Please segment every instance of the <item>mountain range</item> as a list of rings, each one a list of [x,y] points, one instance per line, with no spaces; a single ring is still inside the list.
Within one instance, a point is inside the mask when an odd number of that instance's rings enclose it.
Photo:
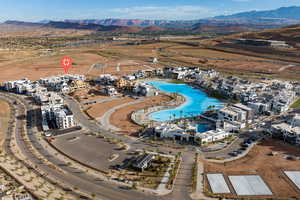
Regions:
[[[131,26],[158,26],[178,28],[186,28],[190,27],[195,26],[195,24],[211,22],[218,23],[244,24],[263,24],[288,25],[300,23],[300,7],[294,6],[289,7],[282,7],[275,10],[261,11],[255,11],[243,12],[231,15],[223,16],[217,16],[212,18],[195,20],[152,20],[130,19],[98,19],[68,20],[69,19],[63,21],[67,22],[79,23],[96,24],[102,25]]]
[[[194,32],[241,32],[261,30],[276,28],[297,24],[300,24],[300,7],[293,6],[291,7],[283,7],[275,10],[261,11],[255,11],[243,12],[231,15],[223,16],[218,16],[211,18],[195,20],[152,20],[130,19],[92,19],[72,20],[68,19],[61,21],[54,21],[44,20],[36,23],[17,21],[7,21],[3,23],[7,25],[42,28],[73,29],[85,30],[102,31],[129,32],[157,32],[177,30],[182,30]]]

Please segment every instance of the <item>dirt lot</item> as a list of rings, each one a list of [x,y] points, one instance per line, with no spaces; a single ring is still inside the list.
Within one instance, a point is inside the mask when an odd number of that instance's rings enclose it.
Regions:
[[[122,56],[110,54],[108,55],[101,53],[105,49],[116,48],[125,49],[125,47],[120,47],[116,44],[113,45],[105,44],[95,45],[88,47],[80,47],[76,49],[69,48],[57,49],[45,56],[41,50],[15,51],[7,51],[1,50],[0,63],[1,72],[0,77],[0,82],[24,78],[28,78],[32,80],[36,80],[42,77],[45,77],[62,74],[64,73],[63,69],[60,64],[61,57],[66,56],[72,57],[73,61],[72,67],[69,71],[70,74],[82,74],[92,76],[97,76],[100,74],[106,74],[123,75],[131,73],[137,70],[155,68],[159,65],[152,65],[149,59],[151,58],[146,55],[147,59],[146,61],[140,60],[137,55],[137,59],[131,59],[129,55],[125,54]],[[104,64],[107,66],[102,69],[94,69],[90,66],[96,63]],[[116,67],[120,62],[120,71],[116,71]],[[129,53],[134,47],[127,48]],[[149,50],[150,54],[153,51]]]
[[[146,108],[152,105],[158,104],[162,102],[169,101],[171,100],[171,98],[167,96],[152,96],[154,97],[149,97],[145,99],[146,100],[141,103],[139,103],[127,106],[119,109],[114,112],[111,116],[110,120],[113,125],[121,129],[123,134],[124,133],[132,135],[136,133],[141,127],[131,121],[131,113],[134,111],[141,109]]]
[[[132,102],[134,101],[134,99],[127,97],[123,98],[121,98],[114,100],[109,101],[101,103],[95,104],[89,107],[86,111],[88,115],[94,118],[102,117],[102,115],[106,113],[109,110],[114,107],[125,103]]]
[[[102,95],[99,90],[101,89],[84,89],[75,91],[70,95],[73,96],[78,102],[91,101],[101,99],[110,98],[107,96]]]
[[[7,129],[8,125],[9,117],[10,113],[10,109],[9,105],[5,102],[4,101],[0,101],[0,109],[1,107],[0,112],[0,144],[1,146],[4,140],[4,134]]]
[[[216,59],[214,58],[234,59],[246,59],[259,60],[263,60],[265,59],[249,56],[240,55],[238,54],[228,53],[212,50],[196,47],[189,47],[182,45],[183,46],[178,45],[180,46],[175,46],[167,49],[171,52],[178,53],[180,54],[198,57],[204,57]]]
[[[12,50],[1,50],[0,63],[1,72],[0,77],[0,81],[14,80],[26,77],[35,81],[40,78],[54,75],[63,74],[63,70],[59,63],[62,56],[69,56],[73,58],[74,62],[73,66],[69,73],[73,73],[84,74],[93,77],[103,74],[123,75],[131,73],[137,70],[158,68],[164,65],[200,65],[211,68],[212,67],[225,71],[237,73],[241,72],[248,73],[272,73],[276,76],[287,78],[291,77],[295,79],[300,76],[300,69],[298,66],[285,68],[288,64],[275,64],[269,59],[224,52],[202,48],[167,42],[151,44],[135,45],[124,45],[127,41],[107,44],[97,44],[84,47],[72,48],[59,48],[48,54],[41,50],[24,50],[20,51]],[[94,69],[90,66],[96,63],[103,64],[107,66],[100,69]],[[150,62],[152,57],[157,57],[160,63],[155,65]],[[120,71],[115,70],[118,64],[120,64]]]
[[[283,199],[296,197],[300,199],[300,191],[293,184],[285,175],[283,171],[287,170],[294,171],[300,171],[300,160],[286,160],[283,156],[288,154],[291,155],[300,156],[300,150],[298,147],[292,146],[281,141],[277,140],[269,140],[261,143],[253,148],[249,154],[245,157],[241,159],[224,164],[220,164],[205,162],[205,173],[222,173],[225,175],[243,175],[256,174],[261,176],[270,188],[274,195],[273,194],[272,198],[279,198]],[[272,152],[278,152],[278,155],[272,156],[266,154]],[[237,197],[235,196],[229,196],[227,197]],[[206,188],[208,187],[206,181]],[[258,197],[254,197],[257,199]]]

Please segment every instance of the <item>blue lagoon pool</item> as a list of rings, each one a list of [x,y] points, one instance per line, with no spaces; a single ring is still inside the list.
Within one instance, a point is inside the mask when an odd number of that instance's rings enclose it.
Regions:
[[[156,112],[150,114],[150,120],[161,121],[159,122],[176,119],[183,117],[189,117],[198,115],[203,113],[209,110],[209,106],[214,106],[214,109],[220,108],[223,106],[222,102],[217,99],[209,97],[205,92],[195,89],[190,86],[186,84],[179,84],[160,81],[147,82],[162,91],[170,93],[177,93],[184,96],[186,98],[186,102],[180,106],[176,108],[167,110],[163,110]]]

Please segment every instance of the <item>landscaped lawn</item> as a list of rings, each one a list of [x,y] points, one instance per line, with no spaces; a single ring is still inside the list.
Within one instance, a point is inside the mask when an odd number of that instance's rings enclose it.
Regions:
[[[295,103],[291,105],[291,108],[300,108],[300,97]]]

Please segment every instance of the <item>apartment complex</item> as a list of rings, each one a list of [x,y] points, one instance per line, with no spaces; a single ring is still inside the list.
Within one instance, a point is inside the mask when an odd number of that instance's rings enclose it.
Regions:
[[[63,99],[58,92],[62,93],[71,91],[71,84],[77,83],[78,87],[81,82],[85,80],[85,77],[81,75],[62,75],[60,76],[55,76],[46,78],[42,78],[38,81],[31,81],[27,79],[23,79],[14,81],[9,81],[4,84],[4,88],[8,91],[15,92],[19,94],[25,94],[33,97],[38,105],[40,105],[42,118],[42,127],[44,131],[48,131],[50,129],[64,129],[76,126],[73,114],[65,104]]]

